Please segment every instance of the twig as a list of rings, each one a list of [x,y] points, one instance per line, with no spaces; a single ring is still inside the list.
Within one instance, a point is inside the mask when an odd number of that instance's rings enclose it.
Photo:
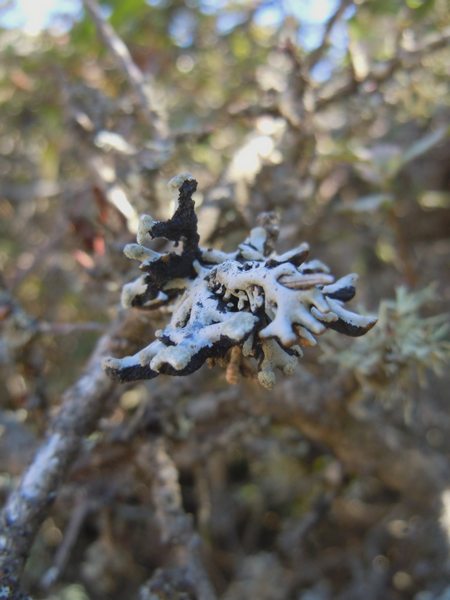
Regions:
[[[77,499],[67,527],[62,542],[57,551],[52,565],[44,575],[41,581],[41,587],[48,590],[60,577],[70,557],[71,552],[79,535],[80,530],[91,507],[92,503],[86,497],[84,489],[77,494]]]
[[[448,28],[439,36],[433,35],[412,50],[406,51],[398,51],[394,58],[371,70],[364,78],[357,80],[352,76],[339,88],[329,95],[325,96],[318,95],[315,104],[316,110],[321,110],[334,103],[347,97],[368,83],[374,83],[374,91],[383,83],[390,80],[395,72],[401,69],[407,69],[419,64],[423,57],[447,47],[450,41],[450,28]]]
[[[330,36],[333,29],[336,24],[341,18],[348,7],[353,4],[353,0],[341,0],[336,10],[326,22],[321,42],[320,42],[319,46],[310,53],[307,58],[307,66],[310,72],[314,67],[322,58],[328,48]]]
[[[138,463],[145,475],[150,471],[152,478],[152,489],[154,503],[163,541],[172,547],[175,563],[182,585],[192,587],[195,591],[195,597],[199,600],[215,600],[216,596],[203,563],[201,553],[200,539],[193,527],[191,517],[186,514],[183,508],[177,468],[168,453],[163,439],[158,439],[143,446],[138,457]],[[145,586],[149,590],[158,583],[161,576],[161,570]],[[167,579],[174,585],[176,579],[168,573]],[[141,597],[145,593],[141,589]]]
[[[62,323],[54,322],[38,322],[36,326],[36,332],[41,334],[64,335],[70,334],[74,332],[85,331],[101,331],[105,329],[106,325],[99,322],[80,322],[70,323],[60,322]]]
[[[104,18],[100,8],[96,0],[83,0],[84,5],[93,20],[104,43],[114,57],[118,65],[128,81],[135,94],[142,113],[154,131],[156,137],[162,140],[167,139],[168,135],[167,123],[159,111],[151,100],[150,95],[151,90],[146,88],[146,82],[142,73],[134,62],[126,45],[113,28]]]
[[[125,219],[130,232],[136,233],[139,221],[139,216],[122,184],[120,182],[115,169],[108,166],[102,155],[94,156],[88,151],[85,156],[86,164],[88,168],[106,199]]]
[[[45,517],[58,489],[82,447],[83,438],[94,429],[98,420],[107,408],[111,408],[114,383],[105,374],[101,366],[102,357],[110,354],[119,339],[126,345],[136,326],[136,316],[130,315],[126,320],[121,319],[103,336],[99,340],[84,373],[77,382],[64,393],[61,409],[50,425],[45,439],[16,489],[11,493],[0,516],[0,580],[9,594],[9,600],[23,598],[20,588],[20,578],[31,547],[38,530]]]
[[[63,96],[65,101],[64,106],[68,123],[72,125],[73,132],[80,144],[79,159],[85,163],[87,170],[91,173],[96,185],[102,193],[104,197],[122,216],[127,223],[129,231],[136,233],[139,216],[128,196],[126,189],[119,180],[116,167],[108,163],[104,152],[98,153],[93,150],[99,135],[106,132],[98,125],[93,123],[88,115],[74,105],[70,88],[65,80],[64,76],[60,76]],[[86,192],[91,191],[90,187]],[[74,123],[78,127],[73,127]]]

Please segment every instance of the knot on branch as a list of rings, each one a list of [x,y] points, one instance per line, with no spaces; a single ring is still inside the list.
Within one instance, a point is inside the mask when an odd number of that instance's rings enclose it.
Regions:
[[[251,230],[249,237],[230,253],[200,247],[193,197],[198,183],[187,174],[172,179],[171,185],[178,190],[178,206],[169,221],[156,221],[147,215],[141,217],[136,244],[128,244],[124,250],[127,257],[140,261],[143,274],[123,288],[122,305],[149,310],[170,302],[172,316],[167,326],[156,334],[156,340],[131,357],[105,359],[104,366],[109,375],[121,381],[153,378],[160,374],[187,375],[200,368],[207,359],[226,359],[231,348],[238,347],[243,357],[252,358],[256,361],[259,382],[270,389],[274,384],[276,368],[291,375],[302,352],[302,347],[315,345],[318,337],[329,328],[350,336],[363,336],[376,322],[376,317],[359,315],[344,308],[344,304],[354,297],[357,274],[349,274],[337,280],[331,275],[327,266],[318,260],[308,260],[309,246],[305,243],[282,254],[277,254],[274,249],[279,230],[273,214],[261,215],[258,226]],[[182,245],[181,252],[158,253],[144,245],[147,240],[161,237]]]

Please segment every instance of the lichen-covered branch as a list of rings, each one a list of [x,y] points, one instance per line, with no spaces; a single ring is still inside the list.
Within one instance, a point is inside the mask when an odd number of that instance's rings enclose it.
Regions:
[[[113,406],[114,390],[114,382],[106,375],[101,367],[101,359],[113,351],[117,339],[126,345],[137,325],[136,315],[130,315],[125,319],[120,319],[98,342],[84,373],[76,383],[64,393],[61,409],[49,427],[47,436],[23,476],[18,486],[9,497],[0,516],[0,579],[11,600],[22,598],[19,584],[24,565],[37,532],[60,485],[67,475],[82,446],[82,439],[92,431],[101,415]]]
[[[255,227],[235,252],[228,253],[200,246],[192,197],[198,183],[188,175],[181,175],[170,182],[178,193],[178,205],[172,218],[165,222],[160,222],[147,215],[142,216],[136,243],[125,246],[125,255],[140,262],[143,275],[123,287],[122,300],[123,306],[150,309],[173,302],[170,307],[172,312],[169,324],[157,334],[157,339],[134,355],[120,359],[110,358],[104,362],[107,373],[121,381],[153,378],[160,374],[187,375],[200,368],[207,359],[225,359],[230,348],[241,347],[243,358],[254,359],[257,365],[258,381],[270,389],[275,381],[275,368],[291,375],[304,347],[317,344],[316,338],[330,328],[353,337],[363,335],[376,323],[376,317],[358,315],[345,309],[343,305],[354,297],[357,275],[351,274],[336,280],[330,273],[328,267],[318,260],[308,260],[309,246],[304,243],[282,254],[274,252],[277,231],[272,218],[266,218],[265,226]],[[145,245],[150,239],[162,237],[183,246],[181,252],[158,253]]]

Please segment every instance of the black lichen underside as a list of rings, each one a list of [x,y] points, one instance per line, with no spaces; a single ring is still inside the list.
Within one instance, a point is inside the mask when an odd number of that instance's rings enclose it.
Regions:
[[[169,253],[141,268],[146,274],[145,282],[147,286],[145,293],[136,296],[132,303],[132,307],[145,308],[145,304],[150,300],[156,298],[158,293],[168,281],[178,278],[191,277],[195,276],[193,261],[199,258],[199,236],[197,230],[197,217],[195,211],[195,204],[192,197],[197,188],[197,182],[193,180],[185,180],[179,188],[178,205],[173,216],[167,221],[156,222],[149,233],[152,239],[163,238],[176,243],[183,243],[182,254]]]
[[[363,336],[375,323],[377,318],[362,316],[347,310],[343,305],[355,296],[356,275],[352,274],[335,281],[326,265],[316,260],[307,261],[309,248],[306,243],[280,255],[272,249],[278,232],[273,213],[261,217],[261,225],[253,229],[248,237],[234,252],[228,253],[200,247],[193,196],[198,184],[191,176],[181,176],[171,181],[178,191],[178,205],[171,219],[159,222],[147,216],[142,217],[137,244],[130,244],[125,250],[127,256],[140,261],[143,275],[123,288],[122,301],[125,306],[153,309],[164,304],[172,304],[172,315],[166,327],[157,334],[157,339],[134,355],[120,359],[110,358],[105,361],[106,373],[120,381],[150,379],[160,374],[184,376],[200,368],[208,358],[224,358],[233,346],[241,348],[243,357],[256,363],[258,382],[269,388],[274,385],[276,368],[288,375],[293,372],[304,347],[317,344],[317,337],[330,328],[350,336]],[[146,238],[162,238],[183,245],[181,253],[158,254],[143,244]]]
[[[172,217],[168,220],[164,222],[156,222],[152,228],[151,233],[151,238],[164,238],[171,241],[178,242],[183,240],[185,243],[184,250],[187,256],[191,256],[191,262],[190,267],[192,267],[192,261],[199,256],[199,236],[197,230],[197,217],[195,211],[195,205],[192,196],[197,189],[197,182],[192,179],[183,182],[179,188],[178,205]]]

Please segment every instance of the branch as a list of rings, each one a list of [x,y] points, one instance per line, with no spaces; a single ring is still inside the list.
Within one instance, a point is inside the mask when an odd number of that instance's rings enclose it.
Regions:
[[[352,75],[343,85],[328,96],[318,96],[315,105],[317,110],[321,110],[333,103],[343,99],[351,95],[366,84],[371,83],[375,84],[373,91],[377,90],[381,84],[391,79],[395,72],[401,69],[409,69],[420,63],[423,57],[447,47],[450,41],[450,28],[446,28],[440,36],[433,35],[413,49],[408,51],[404,51],[398,50],[394,58],[373,69],[362,79],[358,80]]]
[[[129,345],[136,327],[140,325],[134,314],[124,320],[120,320],[103,336],[99,340],[84,373],[77,382],[64,393],[61,408],[49,427],[46,438],[40,447],[18,486],[10,495],[0,516],[0,578],[8,593],[9,600],[18,600],[23,597],[19,584],[23,569],[38,529],[48,513],[49,507],[81,448],[84,437],[94,430],[99,419],[112,404],[111,400],[115,386],[101,367],[102,358],[114,350],[118,340]]]
[[[100,8],[96,0],[83,0],[84,5],[93,20],[104,43],[115,59],[117,64],[125,76],[135,94],[142,113],[154,131],[156,137],[163,140],[168,138],[168,134],[167,123],[151,100],[143,74],[134,62],[126,45],[113,28],[104,18]]]
[[[261,405],[263,412],[269,411],[275,423],[288,423],[309,438],[330,448],[349,472],[361,475],[373,474],[388,488],[402,494],[406,502],[417,507],[430,506],[445,486],[449,475],[448,466],[438,453],[426,452],[417,448],[417,441],[414,436],[394,426],[383,419],[364,420],[352,414],[351,404],[361,398],[363,391],[358,381],[349,373],[338,375],[330,380],[324,388],[324,381],[318,380],[311,373],[303,371],[300,379],[283,380],[281,394],[282,402],[273,403],[268,396]],[[301,399],[298,394],[299,380],[308,392],[307,398]]]
[[[189,438],[177,444],[174,456],[178,465],[185,469],[193,468],[202,458],[232,446],[233,439],[243,440],[249,437],[251,429],[257,427],[258,419],[269,418],[271,423],[296,429],[309,439],[330,449],[344,466],[347,472],[361,476],[374,475],[389,489],[401,494],[406,502],[416,507],[430,507],[444,488],[449,477],[449,468],[438,453],[424,452],[417,448],[416,436],[389,423],[383,418],[362,419],[352,414],[351,408],[363,394],[360,384],[351,374],[339,374],[326,380],[317,377],[304,368],[300,368],[297,376],[280,382],[276,403],[270,393],[255,395],[254,388],[247,384],[228,388],[220,393],[207,393],[192,397],[186,408],[186,414],[193,424]],[[305,391],[299,395],[299,388]]]
[[[152,579],[141,588],[140,598],[167,598],[166,594],[160,595],[163,589],[169,587],[172,597],[178,597],[177,592],[192,590],[196,599],[201,600],[215,600],[216,596],[203,563],[201,553],[200,539],[193,527],[191,517],[186,514],[182,506],[181,491],[178,479],[178,472],[174,462],[168,453],[163,439],[158,439],[143,445],[138,457],[138,463],[145,475],[151,474],[152,494],[161,533],[162,541],[171,546],[175,567],[156,571]]]
[[[63,540],[57,551],[52,565],[44,575],[41,581],[41,588],[47,590],[60,578],[69,560],[73,548],[78,538],[82,526],[86,518],[94,503],[87,498],[84,489],[78,490],[75,506],[70,516],[68,525],[64,534]]]

